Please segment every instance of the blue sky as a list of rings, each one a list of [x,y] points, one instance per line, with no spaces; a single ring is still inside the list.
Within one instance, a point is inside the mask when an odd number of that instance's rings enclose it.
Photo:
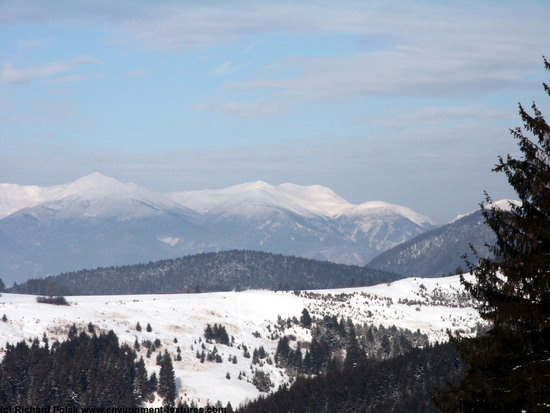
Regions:
[[[544,110],[549,104],[540,83],[548,80],[541,57],[550,54],[550,3],[546,1],[308,1],[271,2],[231,1],[58,1],[0,0],[0,182],[43,185],[62,184],[97,171],[127,182],[134,182],[162,192],[219,188],[250,181],[325,185],[353,203],[381,200],[407,206],[442,223],[476,208],[485,190],[496,199],[513,196],[504,176],[490,172],[499,155],[518,152],[508,130],[519,124],[516,104],[536,102]]]

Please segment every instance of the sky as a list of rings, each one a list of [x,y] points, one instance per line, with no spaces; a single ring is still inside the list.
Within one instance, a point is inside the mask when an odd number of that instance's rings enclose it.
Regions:
[[[65,183],[96,172],[162,192],[215,189],[252,181],[327,186],[352,203],[380,200],[406,206],[443,224],[459,215],[477,209],[485,190],[495,200],[515,197],[504,175],[491,172],[500,155],[519,153],[509,129],[521,125],[517,103],[550,110],[549,100],[541,84],[550,80],[543,64],[543,55],[550,56],[550,3],[546,0],[506,1],[298,1],[148,1],[134,0],[62,1],[0,0],[0,182],[27,185],[53,185]]]

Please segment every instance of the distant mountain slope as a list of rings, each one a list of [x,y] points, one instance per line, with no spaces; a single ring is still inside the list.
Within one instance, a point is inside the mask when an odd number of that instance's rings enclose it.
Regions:
[[[80,295],[126,294],[193,291],[199,290],[268,289],[275,290],[333,288],[360,285],[369,285],[396,280],[401,277],[395,274],[363,267],[345,265],[261,252],[236,250],[216,253],[206,253],[180,258],[129,266],[101,268],[62,274],[41,279],[32,279],[11,288],[10,292],[53,295],[63,294]]]
[[[484,243],[493,244],[496,239],[493,232],[486,224],[480,210],[476,211],[441,227],[430,230],[407,241],[381,254],[368,263],[369,267],[397,273],[405,276],[438,277],[444,275],[457,273],[457,267],[465,268],[465,263],[462,256],[466,254],[472,255],[469,245],[473,245],[481,256],[487,256],[489,252]]]
[[[92,267],[131,264],[206,252],[236,249],[257,250],[349,264],[363,265],[378,254],[435,226],[431,220],[407,208],[378,201],[353,205],[325,187],[288,184],[273,186],[263,182],[254,182],[223,189],[162,194],[130,183],[124,183],[96,173],[67,184],[49,187],[24,186],[9,184],[0,184],[0,236],[9,247],[9,252],[0,253],[0,273],[7,285],[31,278]]]

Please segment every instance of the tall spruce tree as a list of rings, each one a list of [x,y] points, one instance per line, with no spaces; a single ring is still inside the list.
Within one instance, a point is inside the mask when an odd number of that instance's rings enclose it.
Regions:
[[[172,406],[174,405],[176,394],[175,375],[173,367],[171,358],[166,349],[162,359],[159,375],[158,394],[165,399],[164,400],[165,404]]]
[[[462,383],[438,400],[443,411],[456,412],[538,412],[550,410],[550,127],[535,103],[530,114],[520,103],[519,112],[524,124],[523,128],[518,127],[510,131],[521,149],[521,157],[517,159],[509,155],[504,160],[501,156],[493,171],[504,172],[510,184],[516,192],[521,204],[511,204],[509,210],[495,206],[487,194],[485,199],[491,206],[482,210],[487,223],[496,234],[497,240],[491,251],[495,257],[481,259],[476,263],[469,262],[470,273],[475,276],[471,282],[462,277],[462,281],[468,291],[480,302],[479,311],[481,317],[490,323],[490,330],[483,336],[474,338],[452,337],[469,368]],[[545,69],[550,71],[550,63],[544,58]],[[544,83],[545,92],[550,96],[550,88]]]

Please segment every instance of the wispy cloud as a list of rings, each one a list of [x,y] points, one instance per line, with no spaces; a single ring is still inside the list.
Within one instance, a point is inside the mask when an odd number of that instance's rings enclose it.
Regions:
[[[208,111],[215,112],[244,119],[253,119],[264,118],[287,113],[291,108],[288,104],[274,101],[263,100],[249,103],[245,102],[228,101],[226,102],[216,102],[202,103],[190,106],[191,109],[203,110]]]
[[[272,78],[256,79],[229,83],[225,87],[242,90],[284,91],[292,101],[298,99],[305,101],[349,99],[358,97],[377,96],[455,97],[464,96],[471,93],[492,92],[517,87],[525,87],[527,83],[523,76],[534,65],[529,57],[526,61],[510,63],[507,56],[488,51],[485,56],[481,56],[481,49],[475,46],[463,51],[449,49],[431,50],[419,47],[398,46],[393,49],[338,57],[294,58],[282,63],[300,73],[296,76],[287,78]],[[514,51],[514,55],[522,54],[519,49]]]
[[[391,110],[381,111],[374,116],[370,115],[355,119],[359,123],[380,126],[398,129],[404,129],[413,127],[417,129],[423,128],[444,127],[449,127],[453,126],[458,122],[467,122],[470,124],[481,122],[485,123],[509,120],[512,114],[509,110],[485,107],[479,104],[473,104],[469,105],[441,106],[427,106],[417,109],[412,109],[404,107],[392,107]]]
[[[83,115],[76,109],[76,105],[68,102],[59,103],[34,101],[29,103],[24,107],[20,107],[12,106],[9,111],[7,110],[0,114],[0,125],[16,125],[22,123],[27,125],[34,124],[42,124],[56,122],[66,122],[69,120],[75,120]]]
[[[98,60],[88,56],[80,56],[70,60],[59,62],[39,65],[21,69],[16,68],[12,61],[5,62],[2,66],[0,73],[0,82],[10,84],[27,83],[40,78],[46,78],[73,71],[76,66],[83,64],[98,63]]]
[[[238,72],[247,66],[246,64],[237,65],[230,61],[226,61],[212,71],[212,74],[218,76],[236,73]]]
[[[26,40],[19,40],[17,44],[17,49],[25,51],[38,49],[42,49],[49,45],[52,41],[52,39],[30,39]]]
[[[97,170],[131,181],[151,179],[151,186],[193,180],[195,189],[233,184],[249,180],[326,184],[353,201],[381,199],[414,207],[410,198],[437,214],[444,215],[445,207],[454,208],[454,215],[464,212],[463,203],[469,196],[474,206],[489,180],[473,178],[490,172],[497,154],[516,150],[513,143],[503,148],[502,123],[508,109],[540,89],[543,53],[548,55],[550,8],[547,0],[483,2],[468,0],[458,2],[424,1],[357,1],[282,0],[277,2],[230,0],[222,2],[186,1],[108,0],[59,2],[55,8],[43,0],[1,0],[0,5],[0,28],[5,30],[0,53],[0,123],[5,125],[3,145],[17,134],[17,142],[37,142],[36,134],[51,133],[64,142],[74,140],[75,148],[69,157],[67,148],[0,153],[0,175],[17,183],[16,175],[28,177],[28,183],[55,173],[53,183],[66,182],[69,168],[75,178]],[[86,80],[96,75],[89,68],[101,58],[105,82],[79,83],[78,88],[53,84]],[[81,134],[73,131],[90,118],[95,122]],[[33,106],[29,99],[44,101],[44,106]],[[91,140],[97,152],[90,155]]]

